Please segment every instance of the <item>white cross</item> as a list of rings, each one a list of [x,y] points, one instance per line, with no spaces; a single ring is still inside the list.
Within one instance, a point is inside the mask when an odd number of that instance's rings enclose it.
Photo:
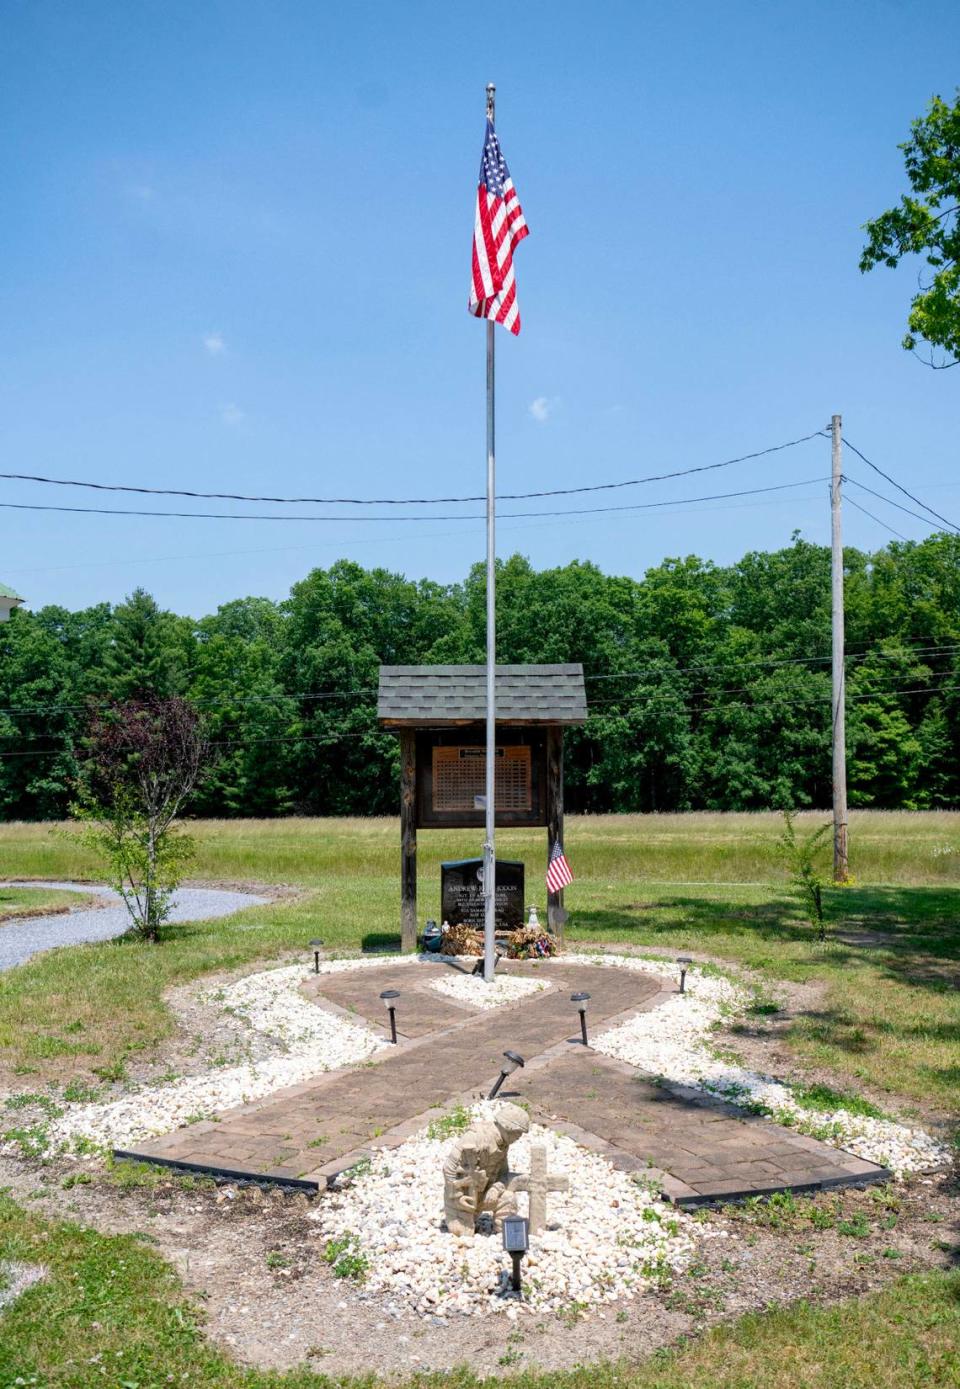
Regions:
[[[545,1145],[532,1145],[530,1152],[530,1174],[525,1177],[514,1177],[510,1183],[511,1189],[529,1194],[529,1230],[531,1234],[538,1234],[546,1225],[546,1198],[548,1192],[568,1191],[570,1185],[568,1176],[551,1175],[547,1169],[547,1154]]]

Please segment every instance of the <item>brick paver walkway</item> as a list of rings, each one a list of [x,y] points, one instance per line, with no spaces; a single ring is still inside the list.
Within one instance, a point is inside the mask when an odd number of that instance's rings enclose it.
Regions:
[[[668,1195],[685,1205],[738,1194],[884,1179],[884,1170],[779,1126],[703,1100],[701,1095],[657,1086],[630,1067],[582,1047],[571,991],[584,988],[591,994],[589,1020],[594,1031],[641,1009],[654,1007],[673,986],[641,972],[567,964],[563,960],[536,967],[513,961],[500,970],[550,981],[551,988],[494,1010],[480,1010],[444,996],[429,986],[439,966],[394,964],[311,978],[303,988],[322,1007],[330,1007],[384,1029],[387,1015],[378,994],[385,988],[398,988],[397,1016],[400,1044],[357,1066],[329,1073],[261,1100],[137,1146],[124,1155],[253,1179],[296,1182],[318,1187],[372,1148],[399,1144],[435,1111],[487,1091],[498,1073],[503,1051],[508,1047],[524,1056],[528,1066],[507,1081],[501,1095],[517,1094],[529,1104],[534,1120],[571,1132],[622,1168],[656,1168]]]

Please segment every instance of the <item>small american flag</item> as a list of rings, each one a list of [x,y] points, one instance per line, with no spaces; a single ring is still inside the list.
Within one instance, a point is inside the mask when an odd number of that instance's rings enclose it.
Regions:
[[[574,879],[559,841],[555,841],[551,851],[546,876],[546,885],[550,893],[557,893],[571,883]]]
[[[513,266],[513,249],[530,234],[492,122],[488,117],[479,178],[472,259],[472,279],[469,310],[473,315],[500,323],[516,336],[521,327]]]

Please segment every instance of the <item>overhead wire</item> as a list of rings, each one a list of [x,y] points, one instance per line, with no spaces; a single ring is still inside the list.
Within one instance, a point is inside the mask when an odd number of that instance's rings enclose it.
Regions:
[[[318,497],[312,496],[294,497],[227,493],[103,483],[86,480],[56,478],[25,473],[0,472],[0,480],[18,480],[50,485],[85,488],[103,491],[133,493],[145,495],[176,496],[208,500],[231,500],[245,502],[266,502],[278,504],[369,505],[388,505],[392,506],[453,504],[486,501],[485,495],[399,498]],[[721,469],[795,447],[812,439],[825,436],[826,430],[817,430],[810,434],[759,450],[722,461],[628,480],[566,488],[544,489],[530,492],[497,494],[497,500],[530,500],[538,498],[571,495],[631,487]]]
[[[281,522],[286,523],[317,522],[375,523],[384,521],[421,523],[426,519],[442,521],[478,521],[484,519],[480,514],[444,514],[427,518],[419,515],[362,516],[332,515],[275,515],[259,513],[233,513],[154,511],[124,508],[73,507],[37,504],[0,502],[0,508],[26,511],[187,519],[204,519]],[[676,498],[652,503],[633,503],[620,506],[501,513],[501,520],[531,518],[558,518],[666,508],[788,490],[827,480],[817,477],[795,482],[689,498]]]
[[[899,483],[892,476],[870,460],[865,454],[850,441],[843,436],[843,443],[868,466],[916,504],[920,506],[932,516],[956,532],[960,533],[960,527],[946,518],[929,506]]]

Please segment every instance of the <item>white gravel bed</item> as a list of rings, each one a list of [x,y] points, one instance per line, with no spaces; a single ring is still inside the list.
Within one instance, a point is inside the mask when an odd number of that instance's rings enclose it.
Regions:
[[[485,982],[482,977],[469,974],[452,974],[430,982],[430,987],[459,1001],[484,1009],[492,1009],[518,1000],[531,994],[543,991],[550,986],[545,980],[536,980],[504,975],[497,977],[490,983]]]
[[[102,1146],[120,1147],[156,1135],[227,1108],[259,1099],[324,1072],[362,1060],[387,1044],[365,1028],[327,1012],[305,999],[298,987],[307,976],[302,965],[257,972],[219,990],[197,992],[202,1001],[216,1003],[255,1030],[283,1046],[282,1056],[229,1068],[217,1068],[158,1087],[144,1087],[115,1101],[75,1106],[49,1127],[50,1140],[58,1147],[70,1147],[79,1137]]]
[[[829,1144],[886,1167],[899,1176],[946,1166],[952,1158],[949,1149],[924,1131],[886,1119],[858,1115],[840,1107],[832,1112],[799,1105],[788,1085],[713,1055],[708,1045],[712,1026],[726,1015],[741,1012],[750,1000],[746,991],[726,979],[688,968],[686,994],[677,993],[652,1011],[590,1039],[594,1049],[677,1084],[698,1088],[737,1103],[764,1106],[775,1120],[818,1137]],[[664,961],[605,955],[601,956],[564,956],[565,963],[596,963],[663,975]]]
[[[12,1260],[0,1260],[0,1313],[18,1299],[27,1289],[44,1278],[47,1271],[43,1266]]]
[[[501,1236],[490,1232],[464,1238],[452,1236],[443,1227],[443,1158],[452,1140],[431,1140],[425,1130],[399,1147],[376,1156],[370,1171],[327,1197],[314,1214],[325,1249],[331,1241],[349,1241],[350,1252],[366,1260],[365,1276],[354,1296],[383,1299],[394,1316],[411,1309],[423,1316],[482,1315],[500,1310],[515,1318],[521,1310],[561,1309],[574,1303],[596,1305],[630,1297],[643,1290],[662,1270],[682,1267],[694,1251],[693,1222],[653,1196],[642,1186],[569,1138],[537,1125],[510,1147],[511,1172],[529,1173],[531,1142],[546,1146],[549,1172],[570,1177],[570,1192],[548,1195],[546,1230],[530,1237],[530,1251],[523,1261],[524,1296],[521,1303],[509,1289],[510,1259],[503,1250]],[[493,1112],[497,1105],[484,1102],[471,1109],[473,1115]],[[520,1195],[520,1214],[526,1214],[526,1195]]]

